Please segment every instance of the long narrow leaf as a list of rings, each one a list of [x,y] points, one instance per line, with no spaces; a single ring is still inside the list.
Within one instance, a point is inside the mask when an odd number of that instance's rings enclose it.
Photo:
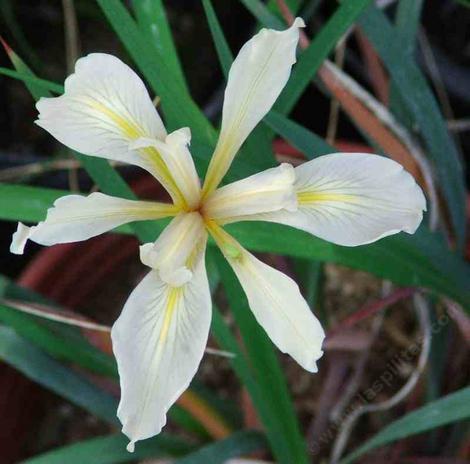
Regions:
[[[327,242],[295,229],[280,225],[262,222],[253,227],[252,223],[247,222],[230,225],[227,228],[244,246],[253,251],[275,253],[294,257],[312,259],[324,262],[332,262],[363,270],[401,285],[421,286],[454,299],[470,311],[470,290],[467,285],[470,278],[470,266],[454,253],[449,252],[444,240],[436,234],[429,233],[423,225],[413,236],[403,233],[382,239],[375,243],[360,247],[343,247]],[[14,186],[16,198],[22,198],[24,208],[8,208],[4,217],[3,205],[0,201],[0,218],[25,221],[44,217],[45,210],[54,199],[64,194],[63,191],[33,187]],[[164,226],[163,221],[156,221],[153,225],[158,234]],[[14,187],[2,185],[0,191],[10,191]],[[28,192],[23,195],[23,188]],[[27,201],[29,193],[31,201]]]
[[[123,435],[113,435],[95,438],[59,448],[23,461],[22,464],[115,464],[133,462],[138,459],[153,458],[157,458],[167,456],[180,456],[189,452],[192,448],[187,442],[180,439],[163,434],[139,444],[134,453],[130,453],[125,449],[128,441]]]
[[[378,434],[340,461],[340,464],[350,464],[366,453],[376,448],[403,438],[428,431],[447,424],[463,420],[470,418],[470,387],[467,387],[424,406],[408,414],[384,428]]]
[[[165,57],[167,65],[171,70],[172,74],[179,82],[182,87],[187,91],[187,85],[172,35],[166,12],[162,0],[134,0],[132,3],[140,29],[144,32],[151,42],[159,51],[161,56]]]
[[[268,435],[272,449],[279,462],[286,463],[295,462],[299,464],[308,462],[306,454],[306,447],[300,432],[293,406],[287,387],[285,378],[275,354],[273,346],[266,334],[256,321],[249,307],[243,291],[238,281],[223,257],[218,253],[217,258],[218,266],[221,272],[221,276],[230,307],[240,330],[246,350],[262,395],[268,403],[271,410],[269,420],[264,422],[264,426],[272,432]]]
[[[266,444],[264,437],[261,433],[253,431],[241,431],[233,434],[225,439],[206,445],[182,458],[176,460],[174,464],[224,464],[231,458],[237,457],[261,450],[265,448]]]
[[[278,111],[285,114],[290,112],[312,79],[323,62],[334,48],[338,41],[346,32],[370,3],[373,0],[349,0],[341,3],[338,8],[300,56],[289,81],[275,106]]]
[[[118,425],[118,421],[115,414],[117,406],[117,400],[110,395],[100,390],[83,377],[54,360],[14,333],[10,328],[0,327],[0,359],[14,367],[35,382],[51,390],[75,404],[85,409],[95,416],[100,418],[111,424]]]
[[[371,6],[361,18],[359,22],[371,42],[382,58],[398,89],[418,125],[427,145],[427,152],[435,165],[437,174],[450,211],[459,247],[462,248],[465,241],[465,192],[462,166],[455,145],[450,137],[445,122],[434,97],[423,75],[415,64],[408,56],[404,55],[400,44],[395,41],[395,30],[381,10]]]

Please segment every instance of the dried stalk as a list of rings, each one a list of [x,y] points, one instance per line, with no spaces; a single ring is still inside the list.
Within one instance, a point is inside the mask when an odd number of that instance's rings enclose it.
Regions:
[[[356,409],[344,420],[339,433],[335,441],[330,458],[330,464],[337,464],[341,456],[356,422],[362,414],[387,410],[393,407],[406,398],[416,385],[426,365],[429,356],[431,339],[431,328],[428,305],[423,296],[417,293],[414,297],[414,303],[422,335],[422,344],[420,356],[416,367],[406,383],[397,393],[387,400],[377,404],[371,404],[361,405]]]

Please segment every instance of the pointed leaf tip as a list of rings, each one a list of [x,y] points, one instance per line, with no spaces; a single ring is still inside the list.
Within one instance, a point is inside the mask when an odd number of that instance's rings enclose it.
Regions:
[[[9,56],[13,53],[14,53],[12,48],[9,45],[0,34],[0,41],[6,52]]]

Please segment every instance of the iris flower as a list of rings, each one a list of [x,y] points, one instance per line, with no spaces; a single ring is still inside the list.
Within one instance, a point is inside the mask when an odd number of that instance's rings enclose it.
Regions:
[[[423,194],[411,175],[395,162],[385,157],[367,154],[329,154],[295,167],[286,163],[224,186],[220,185],[236,154],[250,133],[271,108],[289,78],[303,21],[298,17],[291,27],[283,31],[263,29],[243,46],[231,67],[225,92],[220,135],[203,183],[199,179],[189,149],[190,129],[183,128],[168,134],[141,79],[120,60],[108,54],[91,54],[77,61],[74,74],[66,79],[64,95],[54,98],[42,98],[37,105],[39,116],[36,123],[65,145],[84,154],[137,165],[151,173],[171,195],[172,204],[115,198],[101,193],[93,193],[87,196],[68,195],[58,199],[48,211],[46,220],[31,228],[20,223],[12,241],[11,252],[22,253],[27,239],[45,245],[85,240],[132,221],[173,218],[155,242],[142,245],[140,251],[141,261],[151,269],[131,294],[112,329],[112,342],[120,373],[121,393],[118,416],[130,441],[128,448],[132,452],[135,442],[158,434],[166,422],[166,412],[192,381],[205,350],[211,321],[211,300],[204,258],[208,235],[212,236],[241,283],[254,316],[276,346],[310,372],[317,372],[317,360],[321,357],[324,331],[292,279],[261,261],[240,245],[223,227],[227,224],[242,221],[270,221],[292,226],[339,245],[355,247],[401,231],[413,233],[421,222],[425,203]]]

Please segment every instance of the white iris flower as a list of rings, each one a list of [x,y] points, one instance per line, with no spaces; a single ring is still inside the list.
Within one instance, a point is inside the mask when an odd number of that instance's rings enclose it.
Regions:
[[[266,220],[290,225],[340,245],[353,246],[369,243],[399,231],[414,232],[422,220],[425,198],[411,175],[395,162],[381,156],[359,153],[326,155],[295,168],[286,163],[225,186],[219,187],[236,154],[250,133],[271,108],[289,78],[303,21],[299,18],[286,31],[262,30],[243,46],[231,68],[226,89],[220,135],[202,187],[189,151],[190,131],[186,127],[168,134],[141,80],[129,67],[113,56],[94,53],[77,61],[75,73],[65,80],[65,92],[61,97],[41,99],[37,105],[39,112],[38,124],[65,145],[81,153],[137,165],[151,173],[169,192],[173,204],[125,200],[98,193],[87,196],[69,195],[57,200],[44,221],[31,228],[20,224],[13,238],[11,252],[22,253],[27,239],[46,245],[84,240],[133,221],[174,217],[156,242],[141,246],[141,261],[152,269],[131,294],[112,330],[112,341],[120,373],[121,397],[118,413],[124,432],[131,440],[128,449],[133,450],[135,442],[158,434],[166,422],[166,412],[192,381],[205,350],[211,319],[211,302],[204,257],[208,235],[212,236],[240,281],[256,319],[281,351],[289,354],[305,369],[314,373],[322,353],[323,329],[303,298],[293,280],[257,259],[222,228],[225,224],[249,220]]]

